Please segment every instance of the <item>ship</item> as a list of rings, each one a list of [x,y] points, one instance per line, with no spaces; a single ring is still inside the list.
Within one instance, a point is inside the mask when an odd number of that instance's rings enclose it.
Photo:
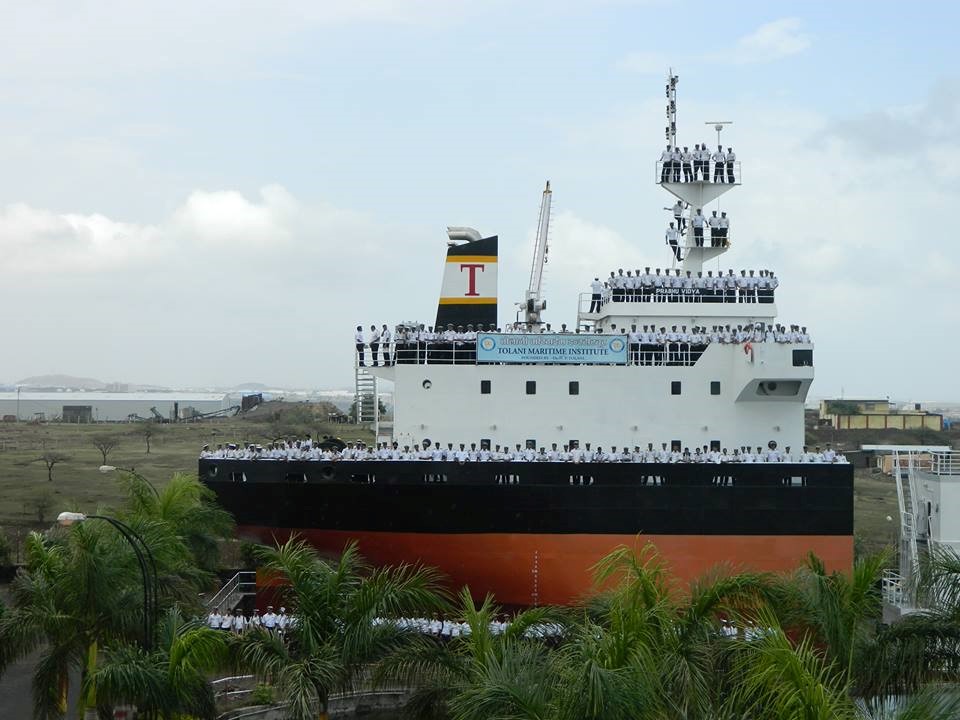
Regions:
[[[691,581],[719,565],[738,570],[781,572],[794,570],[812,552],[831,570],[849,570],[853,563],[853,467],[843,462],[803,462],[805,401],[814,377],[814,345],[805,334],[780,343],[761,335],[724,342],[694,342],[668,328],[722,328],[776,328],[778,317],[775,292],[721,288],[691,278],[710,277],[732,245],[728,236],[695,237],[693,216],[742,184],[740,161],[700,162],[691,178],[685,160],[668,152],[656,163],[654,181],[680,204],[685,233],[650,240],[663,252],[672,280],[651,281],[647,274],[621,288],[615,276],[603,290],[581,294],[571,330],[546,332],[543,274],[548,257],[552,189],[548,183],[542,195],[529,284],[521,300],[504,311],[517,313],[523,332],[509,332],[500,324],[497,279],[499,238],[464,227],[449,227],[437,312],[433,323],[397,323],[399,339],[386,364],[370,365],[359,352],[354,358],[358,418],[371,420],[381,442],[421,452],[403,459],[285,460],[201,458],[198,474],[235,518],[239,536],[271,545],[297,534],[332,557],[353,541],[373,564],[423,563],[441,570],[453,587],[468,586],[477,597],[491,592],[501,604],[516,606],[574,603],[591,591],[593,566],[616,547],[653,545],[679,581]],[[671,70],[666,83],[666,140],[676,149],[677,76]],[[786,462],[732,462],[731,451],[759,446],[776,456],[791,448]],[[378,394],[382,382],[393,384],[393,422],[380,421]],[[435,445],[468,449],[469,459],[423,459]],[[640,452],[640,462],[611,462],[610,447]],[[566,448],[567,461],[547,461],[539,448]],[[534,459],[492,448],[535,450]],[[472,461],[477,447],[490,453],[485,462]],[[655,328],[660,343],[636,328]],[[587,443],[608,447],[600,457]]]

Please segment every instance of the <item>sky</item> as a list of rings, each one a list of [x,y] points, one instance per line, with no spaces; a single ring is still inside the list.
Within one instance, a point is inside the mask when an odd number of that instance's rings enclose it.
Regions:
[[[0,315],[4,333],[0,383],[49,372],[181,387],[227,386],[247,382],[302,388],[349,387],[352,381],[352,329],[357,325],[433,320],[448,225],[467,225],[500,237],[500,320],[508,321],[525,288],[543,183],[551,179],[554,202],[545,320],[574,324],[577,296],[595,275],[620,267],[668,266],[663,237],[671,197],[655,184],[654,164],[663,145],[664,77],[671,66],[678,75],[678,137],[683,146],[716,139],[706,120],[731,120],[723,135],[742,163],[743,185],[723,197],[734,243],[724,267],[775,269],[782,282],[777,296],[781,322],[807,324],[816,344],[815,396],[889,396],[906,400],[960,400],[957,369],[960,244],[952,228],[960,198],[960,79],[955,48],[960,6],[945,2],[744,2],[720,4],[682,0],[539,1],[459,0],[104,2],[0,1]]]

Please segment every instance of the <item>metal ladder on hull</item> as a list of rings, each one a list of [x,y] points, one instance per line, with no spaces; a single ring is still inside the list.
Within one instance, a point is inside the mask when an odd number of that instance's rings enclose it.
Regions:
[[[377,378],[368,371],[365,367],[355,364],[355,401],[356,415],[355,420],[356,424],[369,423],[376,425],[379,419],[379,406]]]

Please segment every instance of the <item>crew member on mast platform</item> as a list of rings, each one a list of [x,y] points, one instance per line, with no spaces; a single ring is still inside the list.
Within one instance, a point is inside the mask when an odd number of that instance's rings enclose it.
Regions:
[[[387,325],[383,324],[380,336],[383,347],[383,354],[384,366],[391,366],[391,353],[390,346],[392,337]]]
[[[661,176],[660,183],[668,182],[670,178],[671,164],[672,153],[671,150],[671,145],[667,145],[665,150],[661,155]]]
[[[706,219],[702,214],[702,209],[698,208],[695,215],[691,219],[691,223],[693,227],[694,235],[694,242],[697,247],[703,247],[704,245],[703,230]]]
[[[670,222],[665,234],[666,243],[671,247],[675,255],[677,261],[681,261],[681,253],[678,240],[679,236],[677,231],[674,227],[674,223]]]
[[[722,247],[727,247],[729,243],[728,236],[730,222],[726,212],[724,211],[719,219],[719,225],[721,244]]]
[[[724,183],[724,175],[726,156],[723,151],[722,145],[718,145],[718,150],[712,154],[712,159],[714,162],[714,170],[713,183]]]
[[[683,174],[683,181],[686,183],[692,182],[693,176],[691,164],[693,156],[685,145],[681,154]]]
[[[721,247],[721,241],[720,218],[717,217],[717,211],[714,210],[711,217],[708,219],[708,223],[711,230],[711,247]]]
[[[362,326],[357,326],[355,336],[355,340],[356,348],[359,360],[359,366],[365,366],[364,357],[364,349],[365,345],[364,340]]]
[[[686,224],[683,216],[684,204],[679,199],[672,208],[675,221],[676,227],[681,235],[685,234]]]
[[[726,156],[726,163],[727,183],[734,184],[735,180],[734,167],[734,163],[736,159],[736,156],[731,147],[728,146]]]

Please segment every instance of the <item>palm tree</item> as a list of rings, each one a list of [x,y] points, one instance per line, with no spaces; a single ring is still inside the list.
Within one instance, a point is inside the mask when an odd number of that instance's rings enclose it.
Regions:
[[[218,542],[232,536],[234,526],[232,517],[216,503],[214,492],[192,475],[176,473],[164,487],[156,491],[140,477],[132,473],[122,473],[121,477],[127,488],[128,498],[122,512],[129,521],[145,523],[160,523],[181,539],[192,555],[193,563],[199,570],[214,574],[218,568],[219,555]]]
[[[85,690],[91,695],[95,690],[98,703],[108,705],[131,704],[154,713],[153,717],[163,720],[188,717],[203,720],[213,720],[217,714],[213,691],[207,674],[226,667],[228,658],[227,634],[207,627],[201,621],[185,619],[178,609],[170,608],[159,622],[156,649],[148,653],[139,645],[120,643],[105,650],[100,665],[85,680]]]
[[[377,677],[389,679],[416,688],[405,710],[405,715],[421,720],[452,717],[461,720],[495,720],[502,718],[537,720],[551,717],[551,702],[556,693],[551,679],[549,646],[530,631],[536,626],[548,622],[565,622],[563,613],[553,608],[534,608],[515,615],[502,633],[494,633],[491,624],[501,612],[489,594],[480,605],[476,604],[468,587],[463,587],[459,595],[459,607],[450,615],[468,626],[469,631],[444,641],[432,636],[415,636],[402,648],[383,659],[376,668]]]
[[[283,639],[265,631],[249,633],[239,643],[239,659],[262,677],[270,680],[289,704],[287,713],[297,720],[326,716],[330,693],[348,689],[363,677],[368,665],[399,649],[412,635],[391,623],[374,622],[378,618],[399,618],[434,612],[445,606],[436,571],[413,565],[372,569],[360,556],[356,544],[348,545],[337,562],[328,562],[301,539],[292,538],[276,548],[261,548],[258,552],[267,572],[274,573],[281,584],[281,595],[295,608],[296,622]]]
[[[0,619],[0,674],[12,663],[37,650],[41,650],[32,681],[34,716],[37,720],[58,719],[64,717],[71,670],[86,675],[96,662],[97,648],[105,643],[135,638],[140,627],[142,592],[139,568],[123,538],[103,524],[76,525],[68,531],[58,531],[48,537],[32,532],[24,543],[26,564],[11,585],[13,604]]]

